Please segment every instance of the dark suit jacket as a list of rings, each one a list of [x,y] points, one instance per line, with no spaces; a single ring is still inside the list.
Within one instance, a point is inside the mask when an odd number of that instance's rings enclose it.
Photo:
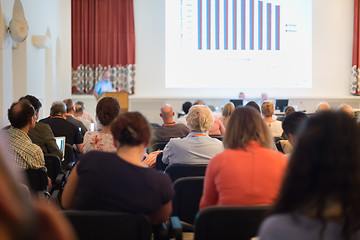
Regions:
[[[59,149],[57,145],[52,131],[49,125],[44,123],[41,123],[37,122],[35,126],[35,128],[31,128],[28,133],[28,135],[34,144],[38,145],[46,155],[48,153],[57,155],[61,159],[62,159],[63,155],[61,151]]]
[[[69,115],[67,115],[66,118],[66,120],[81,128],[81,133],[83,137],[88,130],[84,124],[82,124],[84,123],[80,121]]]

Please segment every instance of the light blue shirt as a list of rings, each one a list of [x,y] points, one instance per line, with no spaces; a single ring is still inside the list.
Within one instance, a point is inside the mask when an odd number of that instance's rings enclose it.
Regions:
[[[109,91],[113,89],[112,83],[110,81],[106,80],[101,80],[95,84],[94,91],[95,92],[96,92],[100,97],[101,93]]]
[[[191,132],[188,136],[182,139],[180,138],[172,138],[165,147],[163,154],[162,162],[170,165],[175,163],[188,164],[208,164],[209,160],[217,154],[225,150],[222,142],[215,138],[209,137],[207,133]]]

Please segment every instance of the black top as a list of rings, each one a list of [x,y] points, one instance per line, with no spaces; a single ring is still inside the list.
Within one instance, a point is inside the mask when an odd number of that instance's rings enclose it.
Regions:
[[[174,192],[170,178],[166,174],[151,168],[137,166],[127,162],[120,158],[114,153],[96,151],[92,151],[85,154],[81,157],[77,166],[77,172],[79,177],[78,188],[75,199],[73,208],[81,210],[95,210],[116,211],[145,214],[152,214],[159,210],[161,206],[169,202],[174,197]]]
[[[65,136],[66,138],[66,143],[70,144],[71,145],[76,144],[80,144],[83,142],[83,138],[80,131],[78,127],[62,118],[52,118],[48,117],[39,121],[39,122],[48,124],[53,132],[54,136],[57,137]]]

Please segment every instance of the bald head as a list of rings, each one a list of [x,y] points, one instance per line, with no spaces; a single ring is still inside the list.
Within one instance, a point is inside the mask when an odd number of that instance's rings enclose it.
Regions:
[[[353,117],[355,117],[354,111],[353,110],[351,106],[346,104],[342,104],[336,109],[339,111],[345,112],[346,113]]]
[[[173,118],[174,114],[172,106],[168,104],[162,106],[160,115],[162,118],[165,124],[166,123],[171,123],[173,122]]]
[[[331,110],[331,106],[326,102],[323,102],[319,103],[316,107],[316,112],[326,111]]]
[[[110,75],[109,71],[105,71],[102,78],[104,80],[110,80]]]

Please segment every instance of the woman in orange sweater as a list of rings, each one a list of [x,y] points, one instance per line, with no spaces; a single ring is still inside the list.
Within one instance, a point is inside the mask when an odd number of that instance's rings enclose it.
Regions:
[[[258,112],[248,107],[236,108],[228,123],[228,129],[223,140],[226,150],[212,158],[209,163],[206,171],[203,194],[200,204],[200,209],[214,205],[242,205],[246,206],[255,205],[269,205],[273,203],[277,195],[288,160],[286,156],[281,153],[270,149],[272,138],[267,127]]]

